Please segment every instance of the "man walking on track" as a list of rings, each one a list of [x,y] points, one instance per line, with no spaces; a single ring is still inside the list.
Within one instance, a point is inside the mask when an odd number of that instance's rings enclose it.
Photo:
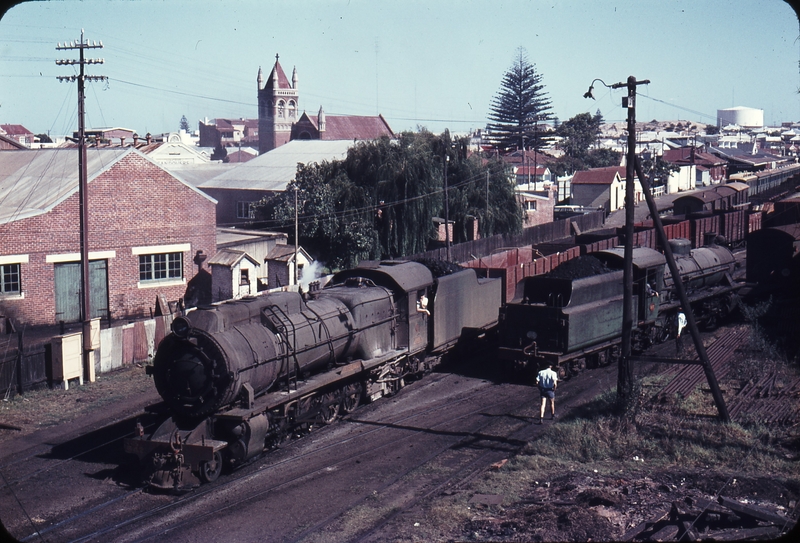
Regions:
[[[539,422],[541,424],[545,411],[546,403],[548,399],[550,400],[551,412],[551,418],[555,420],[555,408],[554,404],[555,390],[557,386],[558,377],[557,373],[553,370],[554,364],[551,363],[548,367],[542,370],[537,374],[536,383],[539,388],[541,397],[541,404]]]

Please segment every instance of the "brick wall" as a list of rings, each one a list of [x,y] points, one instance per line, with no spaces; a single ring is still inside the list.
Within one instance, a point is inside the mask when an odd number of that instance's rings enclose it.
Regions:
[[[109,306],[112,319],[142,316],[149,316],[159,293],[172,302],[182,297],[186,287],[185,283],[161,288],[139,288],[139,258],[131,252],[133,247],[179,244],[189,244],[190,248],[183,253],[183,273],[186,281],[196,272],[192,259],[197,249],[213,255],[216,251],[215,218],[215,204],[202,194],[181,182],[137,152],[133,150],[90,181],[87,188],[89,204],[89,252],[114,251],[116,255],[108,259],[108,284]],[[75,192],[46,213],[3,225],[0,229],[0,253],[7,255],[28,254],[29,260],[21,265],[22,297],[1,300],[2,311],[19,322],[34,325],[56,323],[54,287],[54,263],[45,261],[47,256],[79,252],[78,194]]]

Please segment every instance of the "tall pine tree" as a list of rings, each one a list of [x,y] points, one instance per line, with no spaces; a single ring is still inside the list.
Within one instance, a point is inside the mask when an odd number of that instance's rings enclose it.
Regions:
[[[517,55],[511,67],[504,75],[500,89],[491,103],[488,128],[493,145],[501,151],[507,151],[526,148],[538,150],[546,144],[548,139],[537,124],[551,120],[551,102],[542,83],[542,76],[528,60],[526,50],[521,47],[517,51]]]

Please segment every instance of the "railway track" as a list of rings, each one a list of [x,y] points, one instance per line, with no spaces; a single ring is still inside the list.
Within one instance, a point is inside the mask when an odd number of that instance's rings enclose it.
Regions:
[[[462,398],[447,402],[442,402],[427,409],[412,409],[410,413],[388,419],[385,423],[368,428],[357,436],[348,436],[338,441],[334,441],[321,448],[316,448],[300,454],[286,454],[276,462],[272,462],[265,466],[264,461],[268,461],[273,455],[263,456],[226,478],[166,503],[157,503],[156,507],[142,511],[123,520],[115,521],[85,535],[75,536],[76,526],[90,515],[99,515],[112,506],[125,509],[136,508],[137,504],[122,503],[141,495],[141,489],[136,489],[117,496],[78,512],[47,527],[30,533],[23,541],[34,541],[47,534],[49,540],[60,541],[63,535],[65,541],[90,541],[98,537],[121,531],[134,524],[144,522],[156,515],[164,514],[180,508],[188,503],[200,501],[210,493],[226,492],[230,488],[245,486],[252,477],[265,475],[271,471],[279,470],[288,464],[302,464],[311,456],[321,454],[330,449],[345,445],[354,439],[368,439],[372,434],[438,411],[445,410],[459,403],[474,401],[481,402],[482,396],[490,395],[491,391],[486,389],[487,385],[483,384],[478,389]],[[279,484],[269,487],[261,493],[267,493],[278,490],[285,485],[295,483],[314,474],[300,470],[300,474]],[[441,381],[448,378],[450,374],[437,374],[425,384],[429,386],[435,386]],[[345,460],[340,460],[322,465],[317,472],[334,468]],[[404,437],[386,444],[391,447]],[[374,454],[375,450],[369,449],[364,454]],[[310,436],[314,436],[317,432],[311,432]]]
[[[487,381],[453,374],[433,374],[403,390],[400,395],[365,406],[349,417],[253,461],[230,475],[180,497],[152,495],[135,488],[76,511],[44,528],[28,533],[24,541],[156,541],[168,537],[173,542],[197,540],[204,527],[224,522],[239,526],[255,506],[261,511],[275,511],[271,525],[277,541],[300,541],[343,530],[340,520],[355,510],[366,510],[375,519],[365,528],[348,534],[348,540],[380,540],[380,532],[414,507],[447,488],[454,488],[482,471],[493,462],[510,456],[539,430],[530,417],[537,407],[531,387],[510,384],[494,385]],[[302,526],[278,519],[277,511],[310,488],[332,486],[341,490],[324,493],[328,502]],[[579,378],[560,388],[563,409],[582,389]],[[397,513],[386,514],[385,507]]]

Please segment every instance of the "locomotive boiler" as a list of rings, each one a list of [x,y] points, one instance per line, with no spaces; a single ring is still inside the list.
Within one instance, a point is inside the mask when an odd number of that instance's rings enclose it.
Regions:
[[[624,247],[618,247],[583,256],[564,263],[549,274],[525,278],[520,290],[522,296],[502,306],[498,327],[500,358],[523,367],[534,368],[551,363],[557,364],[559,375],[565,378],[586,368],[605,365],[615,360],[621,353]],[[674,290],[674,283],[662,254],[649,248],[637,247],[633,249],[632,334],[632,350],[638,351],[669,338],[674,332],[674,321],[679,307]],[[689,240],[671,240],[678,268],[698,322],[712,327],[736,306],[736,286],[730,277],[736,262],[728,248],[714,246],[689,250]]]
[[[477,278],[474,270],[463,270],[438,278],[419,262],[364,262],[357,268],[335,274],[327,287],[304,296],[295,292],[278,292],[201,308],[174,319],[171,332],[159,345],[149,372],[170,416],[149,436],[140,425],[135,436],[124,441],[125,451],[137,456],[145,468],[150,486],[165,489],[175,489],[215,480],[224,465],[238,466],[288,437],[351,412],[363,401],[372,401],[403,388],[406,379],[431,369],[465,334],[478,335],[496,326],[501,298],[500,280]]]

